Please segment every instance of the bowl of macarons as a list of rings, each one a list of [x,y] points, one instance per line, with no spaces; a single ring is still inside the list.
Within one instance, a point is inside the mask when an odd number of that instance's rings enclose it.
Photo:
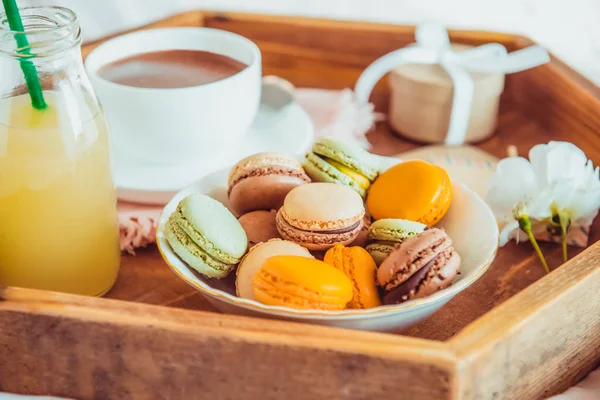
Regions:
[[[177,275],[196,289],[221,312],[249,316],[280,319],[345,328],[400,333],[427,318],[483,275],[495,257],[498,246],[498,229],[492,212],[480,197],[463,185],[453,183],[444,168],[419,160],[406,161],[374,155],[354,144],[331,138],[319,138],[305,157],[300,158],[280,153],[260,153],[244,158],[231,167],[209,174],[176,195],[165,207],[158,225],[157,242],[164,260]]]

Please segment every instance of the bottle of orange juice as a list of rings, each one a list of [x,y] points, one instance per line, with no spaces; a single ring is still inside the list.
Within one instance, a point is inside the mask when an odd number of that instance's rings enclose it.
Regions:
[[[7,26],[0,25],[0,155],[0,286],[16,286],[89,295],[104,295],[116,281],[120,260],[115,190],[111,179],[107,131],[101,108],[85,74],[80,51],[81,35],[75,14],[68,9],[53,7],[26,8],[21,11],[30,48],[25,52],[17,46],[13,36],[21,34],[10,31]],[[33,108],[21,68],[21,61],[25,55],[34,64],[41,82],[46,109]]]

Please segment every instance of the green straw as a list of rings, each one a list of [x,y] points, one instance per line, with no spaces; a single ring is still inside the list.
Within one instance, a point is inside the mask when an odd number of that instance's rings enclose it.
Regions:
[[[35,65],[30,60],[20,59],[20,65],[23,72],[30,96],[33,108],[41,110],[48,107],[43,96],[42,89]],[[15,0],[2,0],[7,19],[11,30],[17,32],[23,32],[23,34],[16,34],[15,39],[20,53],[30,56],[30,45],[24,32],[24,28],[18,7]]]

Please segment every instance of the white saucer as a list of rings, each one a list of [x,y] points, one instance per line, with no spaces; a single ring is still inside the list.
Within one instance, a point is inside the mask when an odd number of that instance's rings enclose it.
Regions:
[[[302,155],[308,150],[314,139],[314,128],[311,120],[307,113],[296,103],[292,103],[277,111],[261,104],[257,117],[245,138],[239,143],[232,143],[232,149],[225,154],[215,154],[214,157],[202,159],[191,165],[174,165],[152,164],[125,154],[117,148],[113,149],[113,174],[118,196],[120,200],[146,204],[165,204],[178,192],[204,176],[234,163],[244,157],[255,153],[267,151],[275,151],[287,153],[293,155]]]

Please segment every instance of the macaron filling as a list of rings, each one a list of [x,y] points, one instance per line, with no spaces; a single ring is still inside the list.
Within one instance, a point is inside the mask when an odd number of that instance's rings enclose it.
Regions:
[[[431,278],[435,277],[439,272],[442,266],[445,265],[452,256],[454,249],[449,247],[428,262],[405,281],[400,284],[386,293],[383,298],[383,304],[397,304],[408,300],[418,294],[421,287]]]
[[[357,171],[371,181],[375,180],[379,172],[379,167],[371,158],[370,154],[360,147],[349,143],[329,138],[321,138],[314,143],[312,149],[313,153],[317,154],[323,157],[334,160],[354,171]]]
[[[270,166],[265,166],[255,169],[244,171],[238,174],[231,182],[228,189],[228,196],[230,196],[232,190],[237,184],[243,180],[254,177],[277,175],[293,177],[297,178],[306,183],[310,183],[310,178],[300,169],[284,166],[272,165]]]
[[[386,291],[390,291],[401,284],[407,279],[407,275],[410,276],[420,270],[423,266],[443,252],[450,248],[452,249],[451,245],[451,241],[444,238],[441,238],[430,247],[426,248],[420,252],[416,254],[412,261],[407,262],[405,265],[401,266],[395,273],[393,279],[386,283],[384,287]],[[411,270],[413,271],[411,275]]]
[[[240,176],[248,173],[249,171],[256,170],[266,167],[276,166],[287,169],[302,171],[302,167],[300,162],[294,158],[288,155],[279,153],[270,153],[258,153],[245,158],[237,163],[232,169],[228,178],[228,186],[232,186],[233,182],[238,180]]]
[[[358,184],[362,189],[366,190],[370,187],[371,181],[367,177],[363,175],[358,171],[356,171],[347,166],[344,165],[339,162],[329,158],[320,156],[322,159],[336,168],[343,174]]]
[[[329,245],[339,243],[348,243],[355,239],[362,227],[362,219],[354,223],[348,227],[344,227],[336,229],[318,230],[303,230],[292,225],[288,222],[282,209],[280,209],[276,217],[276,222],[278,231],[284,239],[293,241],[309,248],[314,245]]]
[[[277,227],[281,235],[284,239],[293,241],[309,248],[313,245],[332,245],[338,243],[348,243],[355,239],[361,229],[361,225],[360,221],[355,227],[354,230],[350,230],[345,232],[327,233],[320,231],[307,231],[296,228],[291,225],[280,216],[282,214],[278,213]]]
[[[323,158],[313,152],[309,152],[306,156],[304,167],[305,171],[314,181],[321,182],[327,182],[345,185],[351,188],[364,197],[366,191],[354,180],[329,163]]]
[[[421,283],[425,278],[431,269],[434,263],[435,259],[434,259],[421,268],[421,269],[414,274],[406,281],[392,290],[388,292],[384,295],[383,300],[384,304],[393,304],[401,302],[408,300],[408,296],[411,291],[416,291]]]
[[[193,262],[193,260],[187,260],[188,256],[185,252],[192,256],[201,260],[209,267],[219,272],[214,274],[215,277],[223,274],[217,273],[220,272],[226,274],[233,269],[235,265],[222,262],[212,257],[194,242],[190,236],[178,225],[169,220],[167,224],[167,239],[170,239],[169,242],[178,255],[183,258],[188,263]]]
[[[328,231],[342,229],[351,226],[358,222],[361,227],[364,216],[364,210],[360,210],[359,214],[346,218],[335,220],[309,221],[297,218],[295,218],[287,213],[284,206],[277,212],[277,219],[280,219],[293,227],[309,232],[318,232],[322,233]]]
[[[361,221],[357,221],[357,222],[347,227],[343,228],[328,230],[320,231],[322,230],[311,230],[305,232],[308,232],[320,234],[339,234],[354,231],[361,226]]]
[[[214,259],[227,264],[236,264],[241,257],[239,258],[229,255],[215,247],[213,243],[210,242],[185,219],[179,206],[176,211],[169,216],[169,221],[172,225],[177,226],[186,233],[189,238]]]

